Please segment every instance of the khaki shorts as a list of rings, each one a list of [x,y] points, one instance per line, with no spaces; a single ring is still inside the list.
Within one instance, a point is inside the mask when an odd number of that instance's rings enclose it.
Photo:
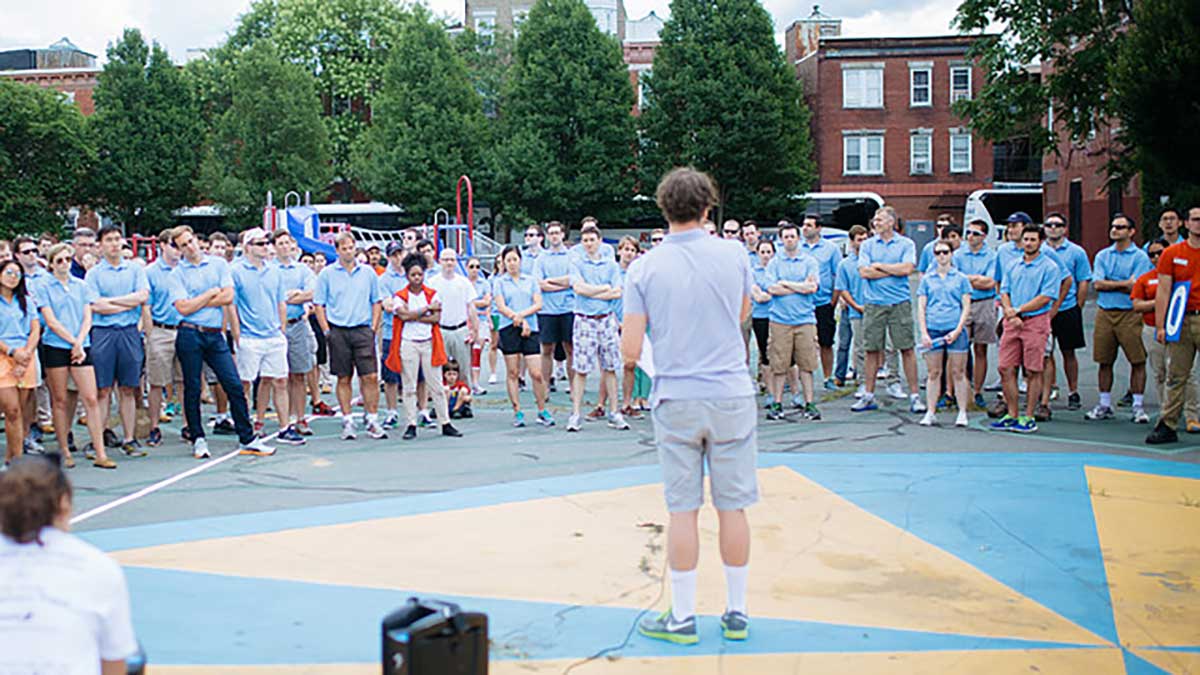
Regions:
[[[1142,341],[1142,332],[1143,318],[1141,314],[1132,310],[1112,310],[1100,308],[1096,313],[1093,337],[1093,355],[1096,362],[1103,365],[1111,365],[1116,361],[1118,345],[1131,365],[1143,364],[1147,359],[1145,347]]]
[[[175,343],[177,330],[152,327],[146,338],[146,362],[145,366],[147,383],[151,386],[164,387],[168,386],[173,382],[182,382],[183,378],[180,364],[176,356]]]
[[[819,354],[817,340],[817,328],[816,324],[788,325],[772,321],[769,325],[768,344],[768,353],[772,371],[776,375],[786,374],[793,364],[805,372],[815,372],[819,364]]]
[[[997,326],[997,312],[994,298],[985,298],[987,299],[972,300],[965,328],[972,344],[994,344],[998,343]]]
[[[664,400],[655,405],[652,414],[655,442],[663,472],[665,498],[668,511],[674,513],[698,510],[704,503],[704,479],[706,463],[714,507],[722,511],[734,511],[748,507],[759,500],[756,471],[757,457],[757,416],[754,396],[713,400]]]
[[[914,323],[911,302],[904,302],[896,305],[866,305],[862,323],[864,334],[863,344],[865,352],[879,352],[884,350],[888,333],[890,334],[893,348],[900,350],[909,350],[915,346],[914,331]]]

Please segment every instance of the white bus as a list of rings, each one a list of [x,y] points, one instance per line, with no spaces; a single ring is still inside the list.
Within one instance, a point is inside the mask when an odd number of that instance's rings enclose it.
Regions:
[[[962,223],[964,227],[970,222],[977,219],[983,220],[989,224],[989,245],[995,248],[1004,242],[1004,229],[1008,216],[1017,211],[1022,211],[1028,214],[1035,223],[1042,223],[1042,200],[1043,190],[1040,184],[997,184],[994,188],[977,190],[971,193],[967,199]]]

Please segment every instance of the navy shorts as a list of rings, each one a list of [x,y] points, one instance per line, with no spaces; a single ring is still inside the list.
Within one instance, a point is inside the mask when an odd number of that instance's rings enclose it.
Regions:
[[[115,383],[122,387],[135,387],[139,386],[144,354],[142,339],[136,325],[119,327],[94,326],[91,332],[91,355],[98,389],[111,388]]]
[[[571,343],[573,338],[574,313],[564,314],[538,314],[538,329],[539,339],[541,344]]]

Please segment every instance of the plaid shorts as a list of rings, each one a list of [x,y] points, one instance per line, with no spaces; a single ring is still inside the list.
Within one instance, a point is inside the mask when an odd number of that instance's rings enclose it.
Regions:
[[[581,315],[575,315],[572,334],[574,369],[577,373],[586,374],[595,371],[598,359],[601,370],[613,372],[621,367],[619,326],[614,314],[610,313],[601,318],[591,318]]]

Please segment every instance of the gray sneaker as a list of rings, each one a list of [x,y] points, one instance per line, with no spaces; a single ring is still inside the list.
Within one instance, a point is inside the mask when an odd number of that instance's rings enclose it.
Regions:
[[[627,422],[622,414],[618,412],[608,414],[607,422],[609,427],[618,430],[629,430],[630,426]]]
[[[722,630],[723,637],[728,640],[735,640],[739,641],[748,639],[748,628],[749,620],[747,615],[741,612],[735,611],[727,611],[722,615],[720,623]]]
[[[1111,419],[1115,417],[1115,413],[1111,407],[1097,404],[1092,410],[1085,413],[1085,419],[1094,421]]]
[[[195,459],[207,459],[211,457],[206,438],[202,437],[194,440],[193,443],[193,455]]]
[[[579,414],[572,414],[569,418],[568,423],[566,427],[566,431],[571,432],[577,432],[581,430],[581,419]]]
[[[694,615],[678,622],[673,616],[670,609],[657,616],[644,619],[638,624],[638,632],[647,637],[682,645],[692,645],[699,642]]]

